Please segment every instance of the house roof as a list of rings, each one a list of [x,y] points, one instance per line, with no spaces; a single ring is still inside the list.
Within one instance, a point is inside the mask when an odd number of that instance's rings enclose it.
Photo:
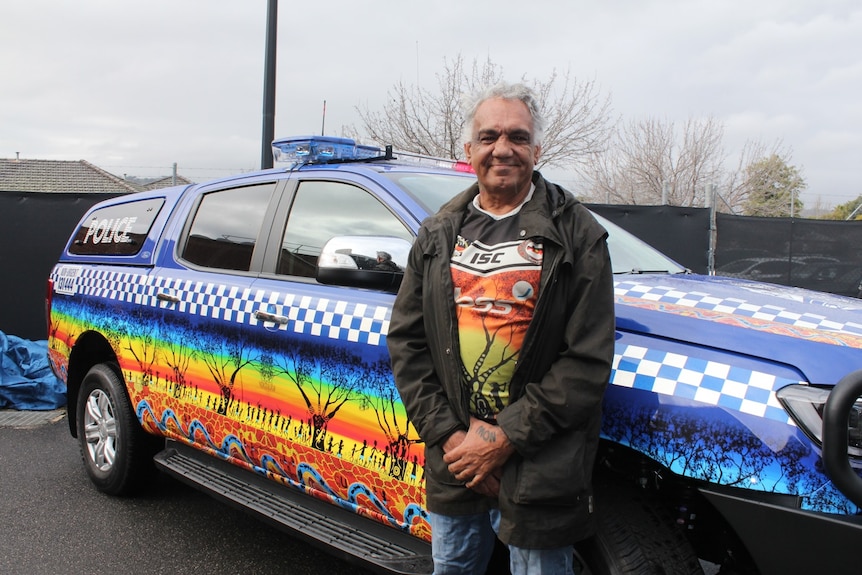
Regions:
[[[177,175],[175,184],[173,180],[173,176],[168,176],[147,182],[141,186],[138,186],[143,190],[151,190],[169,187],[176,185],[185,185],[192,184],[192,181],[182,176]]]
[[[15,192],[96,193],[119,194],[140,191],[134,185],[83,160],[73,161],[23,159],[0,159],[0,192],[10,191]]]

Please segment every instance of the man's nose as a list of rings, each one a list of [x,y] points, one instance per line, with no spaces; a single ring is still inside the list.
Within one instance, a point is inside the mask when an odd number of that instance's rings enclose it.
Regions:
[[[513,147],[511,141],[504,134],[495,141],[494,145],[493,154],[496,156],[507,156],[512,154]]]

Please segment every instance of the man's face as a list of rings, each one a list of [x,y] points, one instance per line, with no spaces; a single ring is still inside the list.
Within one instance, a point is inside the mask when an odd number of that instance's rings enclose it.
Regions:
[[[493,193],[502,193],[517,194],[529,187],[533,170],[541,151],[539,146],[533,144],[533,122],[526,105],[519,100],[511,100],[496,98],[484,101],[477,109],[473,123],[471,141],[465,143],[466,156],[476,172],[481,190]]]

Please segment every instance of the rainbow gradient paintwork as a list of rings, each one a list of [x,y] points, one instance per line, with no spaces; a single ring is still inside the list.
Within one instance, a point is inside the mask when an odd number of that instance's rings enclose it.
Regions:
[[[106,336],[119,360],[139,420],[151,431],[182,441],[318,498],[327,500],[424,539],[430,539],[423,492],[423,445],[407,419],[390,375],[385,345],[389,308],[351,309],[348,304],[286,293],[235,294],[222,300],[199,298],[202,286],[189,284],[180,300],[199,303],[176,314],[150,296],[144,286],[165,283],[142,274],[103,274],[99,280],[82,280],[74,296],[55,294],[49,348],[57,372],[64,375],[66,359],[80,336],[93,329]],[[791,370],[777,371],[770,364],[732,357],[726,353],[623,331],[618,341],[611,384],[606,397],[603,437],[642,452],[681,475],[720,484],[802,497],[802,507],[848,514],[856,512],[817,469],[818,454],[775,399],[775,390],[803,379]],[[639,282],[617,282],[617,309],[643,310],[720,323],[755,322],[757,330],[781,333],[790,329],[821,339],[837,339],[845,346],[859,344],[855,328],[824,335],[805,326],[792,326],[715,310],[728,302],[718,302],[710,309],[685,304],[689,292],[670,302],[631,295],[651,293]],[[246,298],[270,302],[293,320],[278,333],[248,330],[256,321],[231,302]],[[70,277],[61,265],[55,275]],[[225,321],[213,328],[212,317]],[[763,420],[773,421],[765,434]]]
[[[187,443],[324,500],[328,500],[425,539],[430,539],[422,488],[423,450],[415,431],[408,422],[389,373],[385,345],[368,345],[363,357],[336,339],[323,342],[313,336],[285,332],[284,337],[248,339],[253,331],[222,326],[215,330],[202,318],[120,303],[121,298],[69,297],[57,293],[54,299],[48,351],[58,374],[66,374],[66,362],[79,337],[93,329],[107,338],[117,357],[132,401],[142,425],[151,431]]]

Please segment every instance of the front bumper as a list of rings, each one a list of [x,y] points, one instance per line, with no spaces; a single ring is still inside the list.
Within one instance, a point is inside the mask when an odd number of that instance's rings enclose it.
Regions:
[[[786,573],[827,573],[831,575],[858,575],[862,569],[859,544],[862,539],[862,516],[850,516],[834,515],[805,511],[749,499],[706,487],[699,490],[725,518],[745,545],[763,575]]]
[[[844,376],[831,392],[824,407],[822,427],[822,456],[827,475],[849,500],[862,509],[862,477],[852,468],[848,457],[849,425],[854,404],[862,394],[862,369]],[[858,417],[855,425],[858,434]]]

